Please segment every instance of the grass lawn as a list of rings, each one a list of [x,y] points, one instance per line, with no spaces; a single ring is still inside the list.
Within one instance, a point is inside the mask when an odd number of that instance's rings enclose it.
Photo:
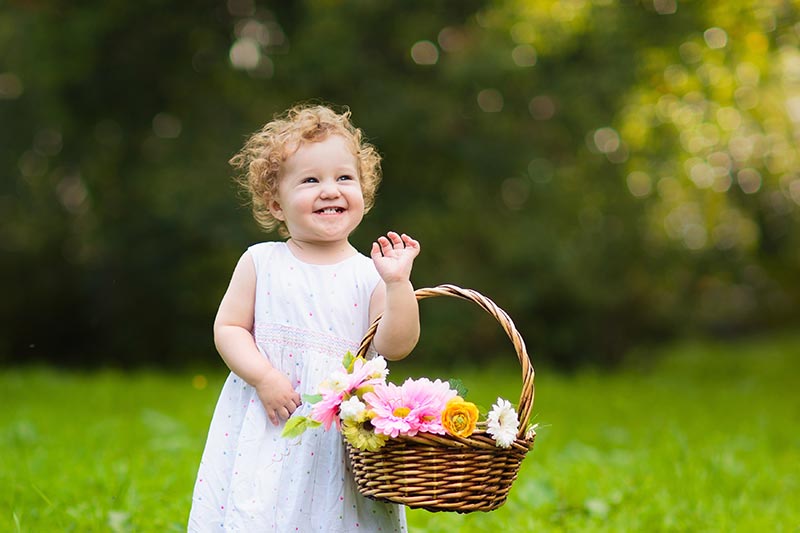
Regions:
[[[800,526],[800,400],[797,389],[800,366],[800,337],[781,337],[730,344],[686,343],[666,350],[656,363],[650,357],[613,373],[586,370],[570,377],[538,368],[534,414],[540,426],[535,447],[526,459],[507,504],[496,512],[467,514],[408,512],[411,532],[646,531],[797,531]],[[0,531],[48,532],[53,531],[184,531],[194,478],[216,397],[224,377],[222,369],[206,376],[114,372],[72,373],[46,369],[4,369],[0,375]],[[470,390],[468,398],[487,408],[499,395],[517,402],[520,380],[514,367],[492,366],[459,374]],[[397,366],[395,375],[414,374],[410,367]],[[430,377],[452,377],[428,371]]]

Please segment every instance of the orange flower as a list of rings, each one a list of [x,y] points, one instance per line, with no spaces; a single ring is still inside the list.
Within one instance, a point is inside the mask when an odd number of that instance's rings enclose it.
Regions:
[[[458,396],[448,402],[442,414],[442,424],[446,431],[454,436],[463,437],[469,437],[475,430],[479,414],[478,409],[475,404],[465,401]]]

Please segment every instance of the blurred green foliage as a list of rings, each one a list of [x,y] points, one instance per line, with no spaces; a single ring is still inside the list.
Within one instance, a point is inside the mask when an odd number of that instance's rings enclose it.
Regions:
[[[247,134],[293,103],[312,99],[352,108],[354,119],[384,155],[384,180],[376,206],[352,239],[362,251],[379,234],[394,228],[416,236],[424,246],[413,276],[418,287],[448,282],[479,289],[512,315],[535,356],[566,365],[615,362],[628,347],[687,333],[729,334],[782,326],[798,319],[798,238],[800,101],[799,2],[795,0],[709,2],[665,0],[515,0],[448,2],[297,1],[167,1],[70,3],[6,1],[0,13],[0,213],[0,363],[44,359],[63,363],[112,365],[179,364],[213,359],[210,324],[237,257],[252,242],[274,237],[260,234],[232,183],[227,161]],[[437,358],[494,352],[503,338],[486,316],[438,302],[424,302],[423,348]]]

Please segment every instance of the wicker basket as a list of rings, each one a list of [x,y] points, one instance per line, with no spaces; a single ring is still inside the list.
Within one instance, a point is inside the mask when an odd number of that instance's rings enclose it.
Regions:
[[[478,430],[467,438],[444,435],[422,434],[412,437],[403,436],[391,439],[378,451],[362,451],[345,442],[350,464],[359,492],[366,497],[433,511],[452,511],[463,513],[494,510],[504,503],[524,458],[533,444],[533,437],[526,441],[524,436],[531,413],[534,391],[534,372],[522,338],[508,315],[493,302],[475,291],[450,285],[442,285],[437,287],[416,290],[417,300],[438,296],[449,296],[472,301],[497,319],[514,345],[522,371],[523,384],[517,411],[519,415],[520,425],[516,440],[509,449],[497,447],[494,439],[483,430]],[[365,356],[377,329],[379,318],[371,326],[361,344],[359,355]]]

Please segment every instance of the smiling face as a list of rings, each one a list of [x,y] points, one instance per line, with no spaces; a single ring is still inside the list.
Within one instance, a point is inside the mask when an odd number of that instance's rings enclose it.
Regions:
[[[348,141],[340,135],[332,135],[320,141],[302,143],[283,163],[278,182],[277,197],[270,203],[270,211],[275,218],[284,222],[292,239],[296,242],[315,246],[345,244],[349,236],[362,220],[365,207],[358,171],[358,162]]]

